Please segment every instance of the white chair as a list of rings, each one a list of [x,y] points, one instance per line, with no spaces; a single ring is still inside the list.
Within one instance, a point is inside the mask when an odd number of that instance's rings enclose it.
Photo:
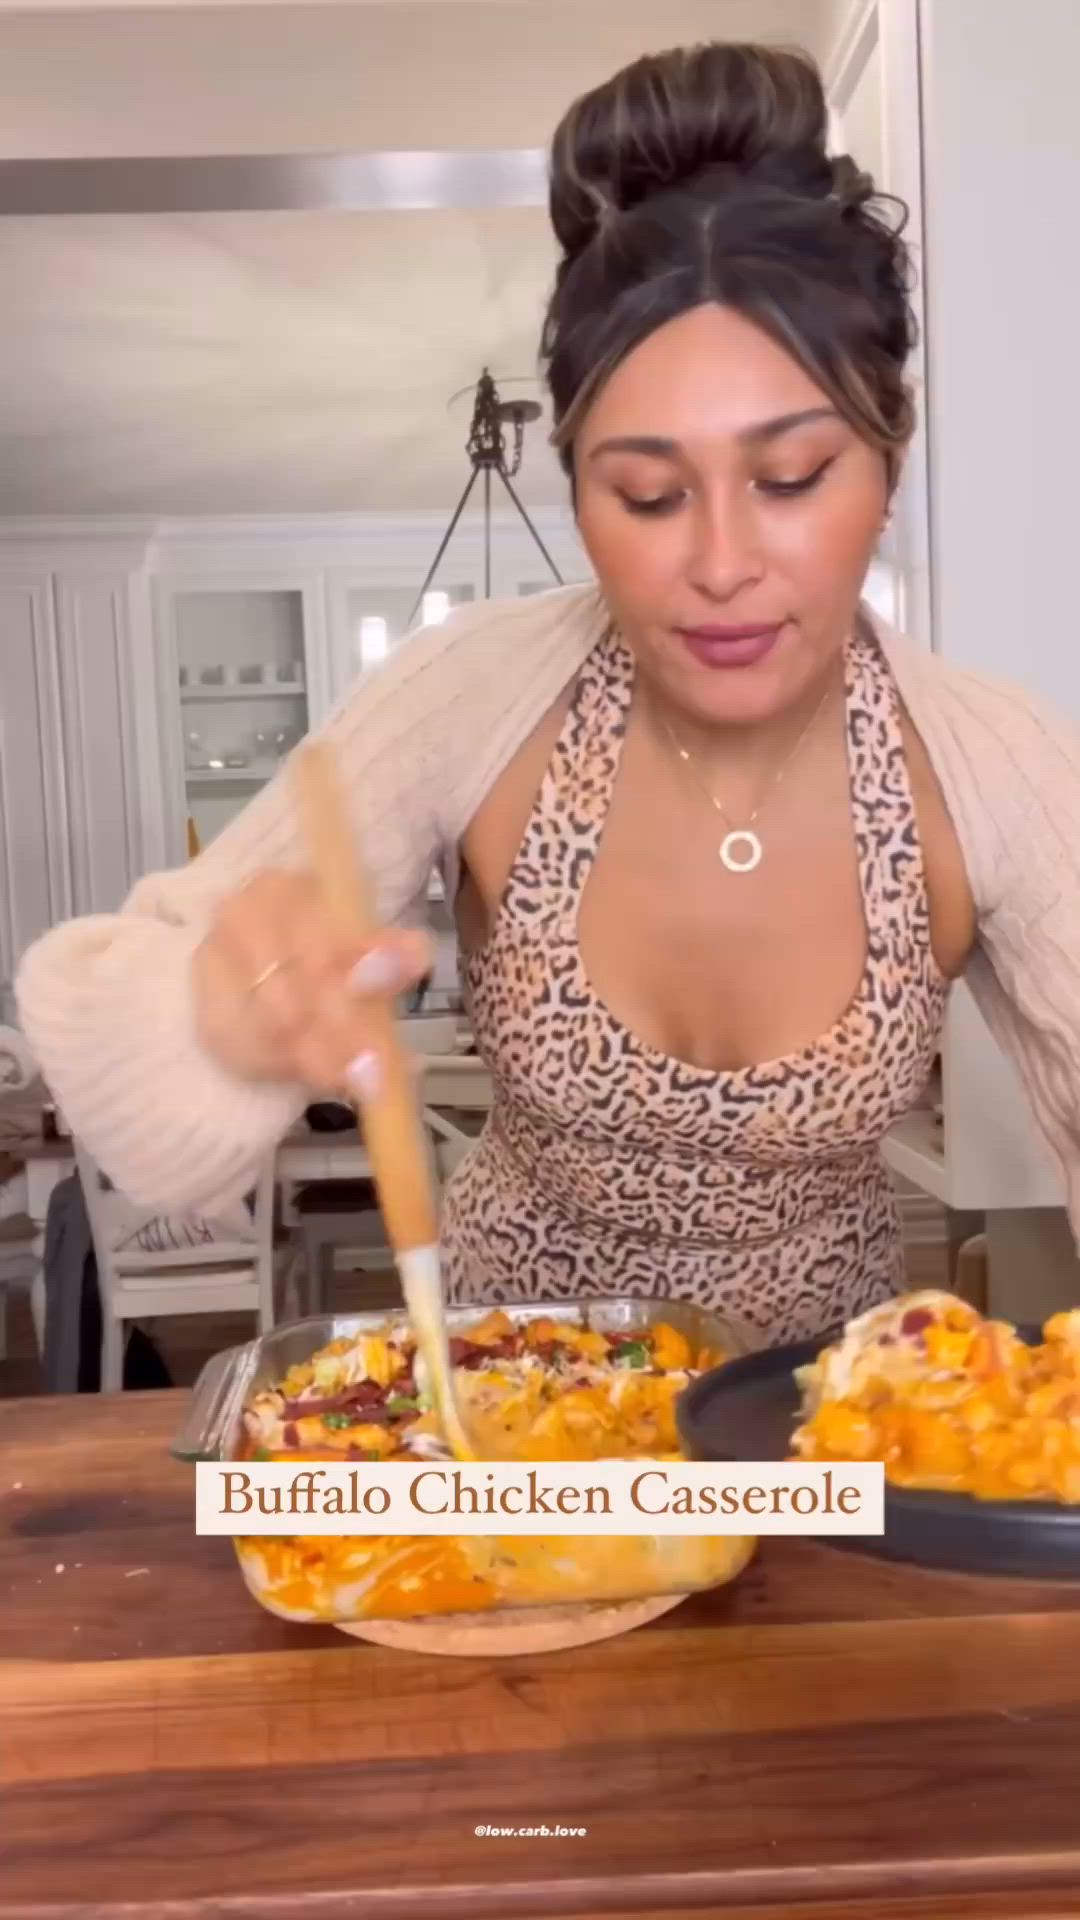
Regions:
[[[423,1097],[426,1106],[461,1111],[486,1112],[492,1106],[493,1096],[491,1076],[485,1062],[477,1056],[457,1053],[426,1056],[424,1064]]]
[[[338,1254],[354,1256],[366,1273],[396,1273],[396,1261],[388,1240],[381,1212],[370,1195],[357,1193],[358,1186],[369,1184],[350,1174],[282,1183],[282,1217],[293,1236],[293,1251],[285,1285],[286,1312],[291,1316],[325,1314],[333,1309],[333,1286]],[[418,1082],[422,1088],[430,1071],[455,1062],[459,1020],[455,1013],[406,1016],[398,1021],[399,1038],[413,1055]],[[442,1176],[437,1154],[432,1153],[432,1170],[437,1182]]]
[[[29,1291],[32,1318],[39,1357],[44,1353],[45,1294],[41,1255],[42,1243],[39,1230],[26,1211],[26,1176],[18,1164],[17,1150],[14,1169],[0,1190],[0,1359],[7,1357],[7,1300],[10,1293]],[[0,1107],[20,1106],[38,1080],[37,1068],[23,1035],[16,1027],[0,1026]],[[0,1160],[4,1160],[4,1140],[0,1136]]]
[[[486,1109],[437,1109],[429,1105],[424,1108],[424,1120],[432,1139],[437,1180],[440,1188],[446,1184],[460,1163],[476,1144],[486,1119]]]
[[[39,1249],[40,1239],[34,1224],[22,1210],[0,1218],[0,1361],[7,1356],[7,1307],[9,1293],[29,1292],[31,1312],[39,1358],[44,1352],[44,1280]],[[16,1175],[16,1181],[25,1185],[25,1175]]]
[[[334,1308],[333,1289],[338,1253],[353,1255],[365,1272],[394,1273],[396,1264],[380,1210],[355,1189],[367,1182],[315,1181],[300,1189],[295,1201],[295,1223],[292,1229],[296,1252],[289,1272],[286,1290],[289,1312],[297,1317],[331,1312]]]
[[[89,1218],[97,1268],[102,1320],[101,1391],[116,1391],[123,1385],[124,1322],[184,1315],[250,1311],[257,1315],[260,1333],[274,1326],[274,1160],[264,1166],[257,1185],[251,1237],[159,1252],[148,1252],[133,1246],[117,1250],[118,1228],[130,1220],[131,1204],[105,1186],[97,1165],[77,1139],[75,1153]]]

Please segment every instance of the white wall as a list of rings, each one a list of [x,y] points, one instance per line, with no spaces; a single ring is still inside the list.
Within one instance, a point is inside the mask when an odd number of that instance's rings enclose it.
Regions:
[[[859,165],[871,174],[880,186],[885,180],[887,170],[882,103],[882,64],[880,44],[875,44],[847,103],[843,116],[843,131],[848,150]]]
[[[922,0],[924,194],[934,643],[947,660],[1017,682],[1073,718],[1080,717],[1080,629],[1076,614],[1077,462],[1080,457],[1080,274],[1076,245],[1080,196],[1080,125],[1075,100],[1080,61],[1080,6],[1045,0]],[[961,1205],[1053,1206],[1061,1199],[1061,1184],[1031,1121],[1019,1083],[963,997],[952,1022],[945,1066],[950,1165]]]
[[[932,526],[934,542],[934,612],[937,643],[950,659],[1013,678],[1080,716],[1080,625],[1077,618],[1077,519],[1080,506],[1080,258],[1080,116],[1076,107],[1080,64],[1080,6],[1071,0],[923,0],[926,276],[931,377]]]

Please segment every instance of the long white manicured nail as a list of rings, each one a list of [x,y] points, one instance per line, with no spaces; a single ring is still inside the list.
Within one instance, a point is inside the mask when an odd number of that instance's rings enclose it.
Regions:
[[[370,994],[394,991],[401,985],[401,971],[396,956],[382,949],[375,948],[363,956],[349,974],[349,985],[360,993]]]
[[[363,1051],[346,1068],[346,1079],[360,1100],[366,1102],[374,1099],[382,1089],[382,1073],[378,1057],[373,1051]]]

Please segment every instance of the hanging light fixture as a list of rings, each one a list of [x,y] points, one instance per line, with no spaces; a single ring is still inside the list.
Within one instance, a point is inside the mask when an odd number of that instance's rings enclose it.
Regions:
[[[485,367],[477,384],[473,415],[466,449],[472,470],[410,614],[408,623],[411,627],[418,611],[429,601],[436,599],[429,589],[479,476],[483,475],[484,511],[484,597],[491,597],[491,507],[493,475],[499,479],[559,586],[564,581],[512,483],[521,466],[525,426],[541,417],[540,403],[529,400],[502,401],[489,370]],[[449,595],[440,596],[440,606],[445,600],[445,610],[435,616],[443,620],[449,610]],[[507,449],[507,427],[513,430],[512,452]]]

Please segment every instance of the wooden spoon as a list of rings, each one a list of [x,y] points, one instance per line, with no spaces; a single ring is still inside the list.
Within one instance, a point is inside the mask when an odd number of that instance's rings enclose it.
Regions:
[[[420,1115],[411,1055],[398,1030],[391,996],[371,1002],[373,1040],[384,1074],[378,1096],[363,1102],[362,1127],[383,1216],[397,1263],[413,1333],[427,1367],[435,1408],[455,1457],[466,1462],[478,1459],[467,1437],[456,1400],[450,1363],[438,1242],[437,1208],[431,1175],[427,1137]],[[327,908],[345,942],[356,943],[371,939],[378,930],[371,889],[349,822],[333,750],[325,743],[310,742],[294,754],[292,767],[307,856]]]

